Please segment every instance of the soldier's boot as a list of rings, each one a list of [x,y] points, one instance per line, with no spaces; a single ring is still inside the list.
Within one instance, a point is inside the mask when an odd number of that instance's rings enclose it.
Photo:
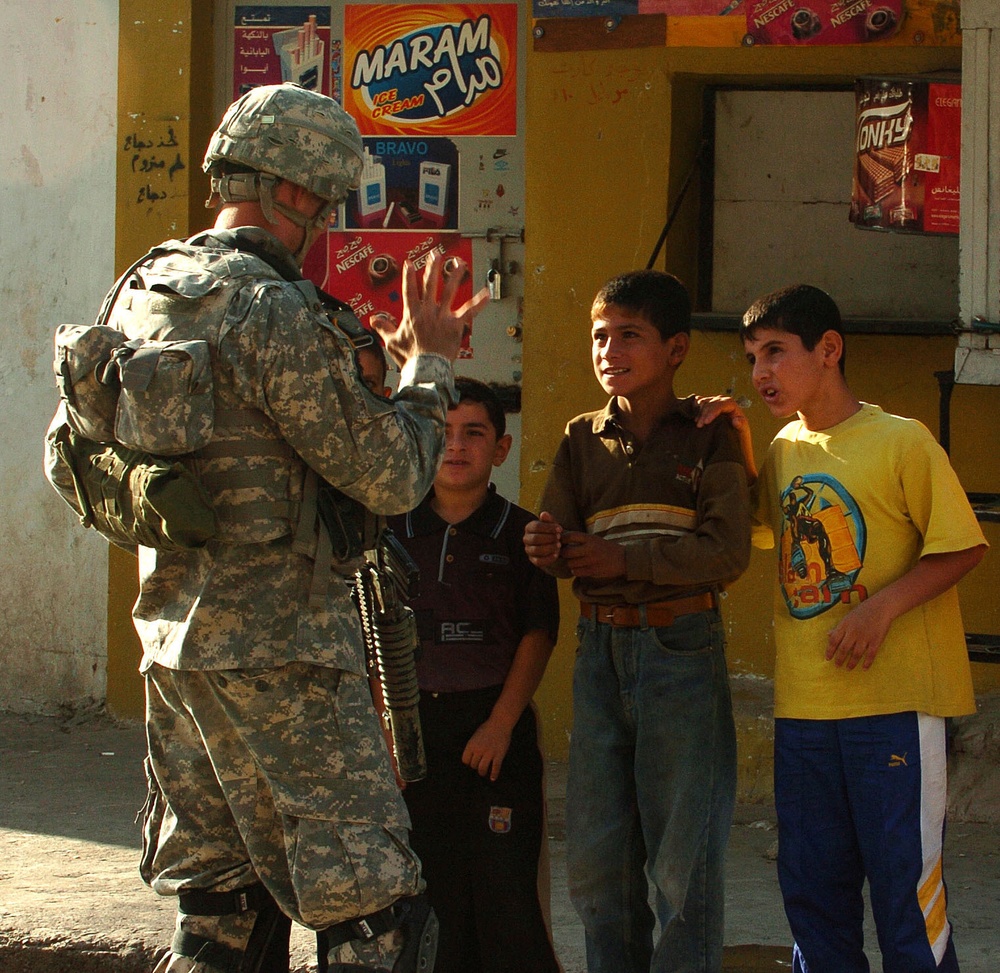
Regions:
[[[289,973],[289,938],[291,922],[280,910],[263,885],[257,884],[227,893],[193,892],[183,893],[180,897],[177,927],[170,951],[158,963],[152,973]]]
[[[425,894],[397,900],[394,904],[371,915],[338,924],[324,931],[328,952],[328,973],[432,973],[438,942],[438,922]]]

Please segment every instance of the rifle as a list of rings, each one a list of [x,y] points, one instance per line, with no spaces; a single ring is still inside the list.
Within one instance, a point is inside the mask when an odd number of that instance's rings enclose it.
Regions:
[[[355,576],[354,591],[362,624],[369,675],[380,683],[385,707],[383,718],[390,733],[397,772],[401,780],[411,782],[423,779],[428,774],[418,709],[419,693],[415,665],[419,642],[415,616],[405,601],[416,596],[419,577],[419,567],[389,528],[381,530],[376,548],[366,553],[365,562]]]

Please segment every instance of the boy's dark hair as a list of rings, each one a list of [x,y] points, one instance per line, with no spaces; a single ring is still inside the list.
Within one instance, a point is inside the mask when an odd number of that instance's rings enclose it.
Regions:
[[[483,382],[464,376],[457,376],[454,381],[460,404],[467,401],[482,404],[485,408],[489,419],[496,432],[496,436],[498,440],[505,435],[506,427],[505,412],[500,399],[496,392]]]
[[[844,337],[842,318],[837,303],[824,291],[809,284],[796,284],[777,290],[757,299],[744,314],[739,330],[740,339],[744,341],[755,339],[758,329],[772,329],[797,335],[808,352],[814,349],[824,333],[831,330]],[[846,342],[839,363],[841,374],[845,372]]]
[[[684,285],[679,279],[668,273],[652,270],[642,270],[624,273],[609,280],[599,291],[594,300],[590,315],[594,319],[612,305],[645,317],[659,332],[664,339],[679,333],[690,333],[692,308],[690,298]]]

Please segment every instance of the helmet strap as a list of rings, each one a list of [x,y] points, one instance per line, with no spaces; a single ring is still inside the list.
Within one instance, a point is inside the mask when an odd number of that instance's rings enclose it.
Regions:
[[[211,176],[211,193],[206,203],[206,207],[211,207],[217,198],[226,203],[258,202],[268,222],[276,225],[278,221],[273,213],[273,190],[278,181],[278,177],[267,173],[255,172],[241,172]]]
[[[211,192],[205,207],[212,207],[217,199],[227,203],[257,202],[268,222],[275,225],[279,222],[275,214],[276,210],[291,222],[305,230],[303,241],[295,255],[297,261],[301,264],[314,239],[313,231],[325,227],[330,216],[337,204],[333,202],[327,202],[314,217],[309,217],[297,210],[274,199],[274,190],[280,178],[268,173],[254,172],[243,172],[223,175],[214,175],[211,179]]]
[[[291,222],[304,229],[303,241],[294,255],[300,266],[316,238],[315,232],[325,227],[336,204],[332,202],[327,202],[314,217],[309,217],[297,210],[277,201],[272,201],[273,208],[277,210]]]

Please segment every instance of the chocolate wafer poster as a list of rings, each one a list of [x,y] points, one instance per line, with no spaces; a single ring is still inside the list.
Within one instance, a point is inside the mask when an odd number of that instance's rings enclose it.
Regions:
[[[856,84],[856,140],[850,220],[858,226],[913,232],[957,234],[959,230],[961,107],[961,86],[958,80],[936,81],[901,78],[860,78]]]

